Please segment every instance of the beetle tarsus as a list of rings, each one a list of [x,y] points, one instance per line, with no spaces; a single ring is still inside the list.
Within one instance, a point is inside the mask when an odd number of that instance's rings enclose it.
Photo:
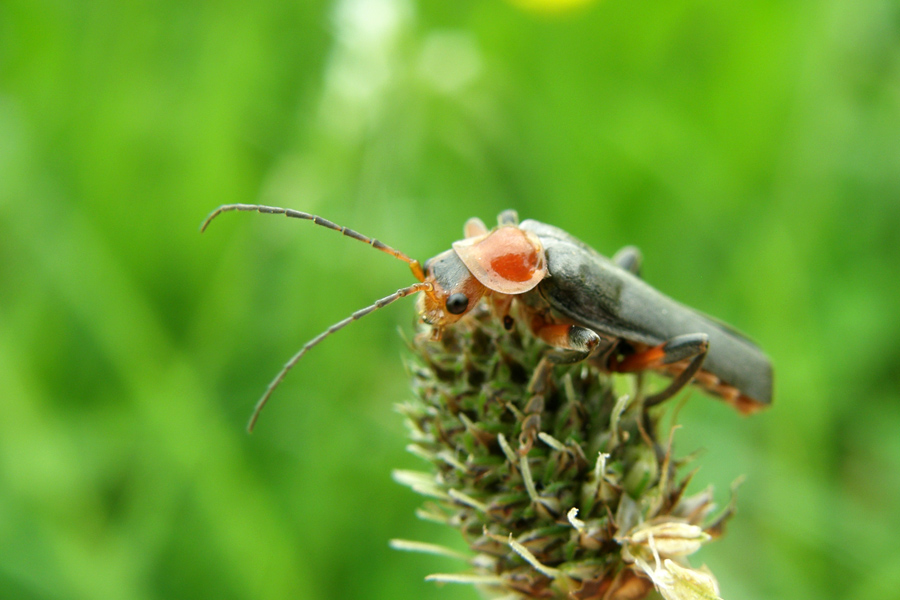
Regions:
[[[533,372],[530,380],[526,389],[530,395],[542,395],[546,392],[547,378],[551,370],[556,363],[549,356],[552,352],[547,352],[541,359]]]

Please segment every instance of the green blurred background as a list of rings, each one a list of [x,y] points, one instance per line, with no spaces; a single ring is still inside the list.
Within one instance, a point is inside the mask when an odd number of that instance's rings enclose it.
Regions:
[[[426,573],[462,570],[448,559],[390,551],[392,536],[461,546],[458,535],[413,517],[421,498],[391,481],[390,470],[425,466],[404,451],[405,433],[393,405],[408,396],[399,329],[411,331],[413,301],[401,302],[346,329],[312,352],[281,387],[252,437],[243,430],[252,405],[281,365],[302,343],[354,310],[413,281],[403,263],[310,224],[254,214],[225,214],[201,237],[197,227],[209,211],[223,202],[267,203],[316,212],[424,259],[448,248],[470,215],[490,221],[503,208],[562,227],[608,254],[631,242],[645,251],[644,278],[670,295],[743,328],[766,348],[776,365],[777,395],[772,410],[747,419],[696,392],[682,411],[677,450],[705,449],[695,488],[712,482],[724,504],[732,479],[747,474],[729,534],[694,558],[718,575],[724,599],[895,598],[900,584],[900,318],[900,6],[895,0],[605,1],[560,14],[494,0],[351,0],[279,2],[1,1],[0,21],[0,599],[89,599],[476,598],[473,589],[424,583]]]

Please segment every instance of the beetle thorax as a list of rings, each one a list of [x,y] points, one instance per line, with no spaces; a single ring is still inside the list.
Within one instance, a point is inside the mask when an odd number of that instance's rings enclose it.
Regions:
[[[505,294],[521,294],[531,290],[547,276],[547,269],[543,246],[537,236],[516,226],[502,226],[486,234],[466,239],[453,244],[453,248],[470,272],[483,285],[493,291]]]

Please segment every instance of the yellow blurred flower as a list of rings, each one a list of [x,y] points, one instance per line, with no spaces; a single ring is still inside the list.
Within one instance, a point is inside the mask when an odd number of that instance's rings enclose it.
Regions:
[[[524,9],[537,12],[552,13],[557,13],[585,6],[596,0],[507,0],[512,4]]]

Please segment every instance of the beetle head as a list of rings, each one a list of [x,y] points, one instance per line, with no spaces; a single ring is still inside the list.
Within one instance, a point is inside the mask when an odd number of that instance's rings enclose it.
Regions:
[[[418,307],[423,321],[433,327],[433,338],[439,339],[443,328],[457,321],[475,307],[487,290],[472,274],[454,250],[448,250],[425,262],[425,283],[431,283],[431,289],[426,289],[420,297]]]

